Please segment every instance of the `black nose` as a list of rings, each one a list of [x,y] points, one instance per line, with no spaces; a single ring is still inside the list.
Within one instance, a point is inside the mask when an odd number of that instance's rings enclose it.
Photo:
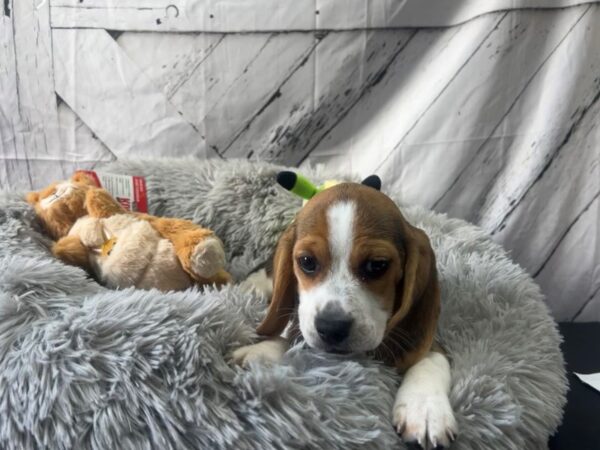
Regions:
[[[322,311],[315,319],[315,327],[320,338],[326,343],[332,345],[338,344],[344,341],[349,336],[351,327],[353,322],[352,318],[340,311]]]

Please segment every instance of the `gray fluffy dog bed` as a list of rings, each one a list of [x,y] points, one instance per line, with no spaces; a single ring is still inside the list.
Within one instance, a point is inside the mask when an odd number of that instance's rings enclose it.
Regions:
[[[51,257],[46,239],[39,232],[33,212],[18,193],[0,194],[0,448],[188,449],[349,448],[403,448],[391,425],[392,402],[401,377],[372,359],[349,360],[296,346],[288,354],[283,365],[271,368],[254,366],[248,372],[229,364],[225,355],[254,339],[254,329],[265,310],[266,300],[232,287],[171,293],[131,290],[109,291],[88,278],[82,270],[64,265]],[[533,280],[482,232],[467,223],[413,207],[403,207],[408,220],[427,231],[436,251],[442,287],[442,313],[438,333],[453,362],[451,400],[460,429],[455,449],[542,448],[560,421],[567,388],[557,329]],[[147,176],[151,214],[189,218],[214,229],[226,244],[231,271],[240,279],[265,259],[300,205],[300,201],[274,184],[275,166],[242,162],[157,161],[141,163],[117,163],[102,170]],[[319,174],[308,174],[319,181]]]

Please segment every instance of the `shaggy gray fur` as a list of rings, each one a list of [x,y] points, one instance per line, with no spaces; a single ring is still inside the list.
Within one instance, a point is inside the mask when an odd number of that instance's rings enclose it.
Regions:
[[[296,346],[289,352],[283,365],[272,368],[256,366],[246,372],[227,363],[226,354],[254,339],[253,329],[264,312],[265,300],[241,292],[235,287],[168,293],[135,290],[109,291],[99,286],[78,269],[66,266],[52,258],[31,210],[18,194],[6,193],[0,197],[0,448],[186,449],[351,448],[402,448],[391,426],[391,407],[400,378],[389,368],[369,359],[349,360]],[[505,252],[474,226],[414,207],[404,207],[406,217],[429,233],[436,251],[442,287],[443,308],[438,334],[451,355],[453,370],[451,399],[461,431],[454,447],[461,449],[542,448],[560,420],[567,387],[557,329],[533,280],[507,258]],[[300,201],[274,185],[275,166],[242,162],[159,161],[111,165],[106,171],[145,175],[153,214],[190,218],[214,229],[225,241],[233,274],[241,278],[267,257],[278,237],[300,207]]]

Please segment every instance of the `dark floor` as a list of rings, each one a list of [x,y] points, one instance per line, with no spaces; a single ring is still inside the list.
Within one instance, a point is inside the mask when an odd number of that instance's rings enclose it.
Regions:
[[[600,392],[581,382],[573,373],[591,373],[600,372],[600,322],[592,323],[559,323],[560,330],[564,338],[564,342],[562,346],[566,361],[570,388],[567,398],[567,403],[562,424],[555,435],[550,439],[549,446],[550,450],[600,450]]]

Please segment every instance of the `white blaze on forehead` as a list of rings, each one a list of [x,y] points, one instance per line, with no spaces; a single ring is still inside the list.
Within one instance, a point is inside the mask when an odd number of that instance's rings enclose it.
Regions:
[[[352,272],[350,262],[355,234],[354,229],[356,217],[356,203],[349,201],[341,201],[330,206],[326,213],[329,249],[331,257],[331,268],[322,281],[305,290],[299,290],[300,300],[298,307],[299,326],[302,334],[311,347],[322,348],[323,344],[316,329],[315,320],[319,313],[333,303],[354,320],[350,334],[345,344],[349,351],[363,351],[375,349],[382,340],[389,314],[379,306],[378,299]]]
[[[333,266],[334,270],[349,263],[352,248],[353,238],[353,229],[355,210],[355,204],[352,202],[340,202],[332,205],[327,212],[329,243]]]

